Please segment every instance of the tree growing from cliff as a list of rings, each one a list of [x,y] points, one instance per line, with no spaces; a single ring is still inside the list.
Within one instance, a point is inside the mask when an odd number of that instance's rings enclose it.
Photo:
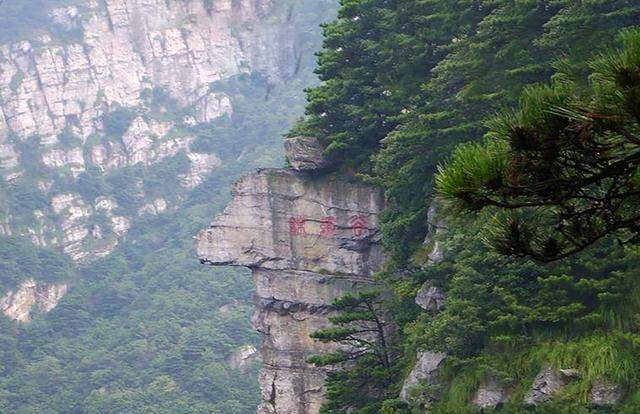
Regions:
[[[357,293],[356,295],[348,294],[337,299],[331,305],[336,314],[328,318],[333,326],[310,334],[312,338],[327,343],[335,343],[340,347],[337,351],[310,357],[308,361],[318,366],[335,366],[341,368],[328,374],[327,385],[328,402],[322,408],[321,413],[341,413],[348,409],[357,414],[377,413],[386,390],[393,381],[395,371],[390,344],[389,326],[382,309],[383,300],[379,291],[370,291]]]
[[[592,61],[589,87],[585,91],[565,73],[559,72],[551,85],[527,88],[522,96],[519,110],[503,112],[488,122],[490,129],[484,144],[469,144],[458,147],[451,161],[441,168],[436,179],[439,193],[462,209],[475,210],[491,207],[496,208],[495,225],[487,240],[501,253],[518,256],[529,256],[541,261],[554,261],[571,255],[613,234],[622,243],[640,243],[640,28],[621,32],[623,48],[608,52]]]

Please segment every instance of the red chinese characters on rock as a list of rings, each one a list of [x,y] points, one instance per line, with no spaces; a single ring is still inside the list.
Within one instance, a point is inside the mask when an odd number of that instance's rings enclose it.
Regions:
[[[321,220],[320,225],[320,236],[330,238],[335,236],[337,220],[337,218],[332,216],[327,216]]]
[[[366,216],[360,215],[350,217],[349,224],[350,225],[354,236],[357,237],[361,237],[367,234],[368,230],[368,220]]]
[[[306,224],[309,221],[319,222],[316,220],[310,220],[304,216],[293,216],[288,219],[289,231],[290,236],[308,236]],[[368,234],[368,217],[361,215],[354,215],[349,220],[349,225],[355,237],[362,237]],[[319,220],[320,226],[320,230],[319,237],[332,238],[336,236],[337,226],[337,218],[333,216],[327,216]]]
[[[303,216],[294,216],[289,219],[289,232],[291,236],[303,236],[307,234],[305,226],[307,219]]]

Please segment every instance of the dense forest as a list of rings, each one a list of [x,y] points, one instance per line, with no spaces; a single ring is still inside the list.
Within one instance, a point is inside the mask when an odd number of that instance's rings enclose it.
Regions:
[[[319,136],[336,170],[356,174],[383,187],[388,205],[382,219],[385,246],[391,258],[379,277],[380,290],[337,299],[335,326],[312,335],[320,341],[346,342],[382,314],[397,326],[392,340],[368,342],[355,359],[343,352],[311,357],[311,363],[343,367],[329,374],[324,413],[392,414],[501,412],[506,413],[640,413],[640,340],[638,278],[638,162],[640,66],[640,4],[634,1],[597,0],[589,1],[524,1],[342,0],[338,19],[324,27],[324,47],[318,57],[321,85],[309,89],[306,115],[289,134]],[[417,382],[402,399],[397,397],[419,354],[425,351],[447,354],[436,380]],[[543,370],[565,370],[569,382],[547,402],[533,404],[525,401],[535,377]],[[509,397],[483,409],[472,403],[479,386],[489,383]],[[594,403],[589,392],[601,383],[613,384],[623,397],[617,405]],[[424,285],[438,289],[447,300],[426,310],[416,305],[415,296]]]

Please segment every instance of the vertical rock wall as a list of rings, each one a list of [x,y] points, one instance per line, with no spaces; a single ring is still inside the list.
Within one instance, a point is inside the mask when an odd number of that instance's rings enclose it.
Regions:
[[[329,306],[333,299],[343,294],[373,284],[371,277],[379,268],[384,259],[380,244],[378,215],[383,206],[383,196],[378,189],[349,177],[332,174],[269,169],[241,178],[232,189],[233,198],[225,211],[216,218],[210,228],[200,232],[197,237],[197,249],[201,261],[208,264],[243,266],[252,269],[256,288],[254,326],[262,335],[261,355],[263,362],[260,380],[263,401],[258,414],[317,414],[323,399],[326,370],[305,363],[310,355],[332,350],[335,345],[319,343],[309,337],[310,333],[328,326],[327,316],[331,313]]]

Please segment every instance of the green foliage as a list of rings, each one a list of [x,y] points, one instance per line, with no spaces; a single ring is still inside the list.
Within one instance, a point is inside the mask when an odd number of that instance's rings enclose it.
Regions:
[[[12,92],[17,92],[19,87],[25,76],[24,72],[18,70],[12,77],[10,82],[9,87]]]
[[[82,144],[82,140],[74,134],[71,128],[68,125],[62,132],[62,133],[58,135],[58,142],[65,148],[72,148],[80,146]]]
[[[44,248],[36,248],[28,241],[16,237],[0,236],[0,291],[6,291],[14,288],[22,281],[34,278],[47,282],[58,282],[73,279],[75,272],[70,260],[64,258],[58,254],[55,250]]]
[[[31,214],[35,210],[48,208],[48,201],[46,197],[37,186],[36,180],[29,177],[22,177],[17,180],[9,184],[8,187],[11,192],[12,197],[8,201],[8,206],[11,211],[21,212],[23,216],[27,215],[32,218]]]
[[[322,342],[339,344],[340,348],[334,352],[310,357],[308,361],[318,366],[336,365],[341,369],[330,372],[326,381],[328,402],[322,406],[321,413],[340,413],[347,409],[358,414],[377,413],[381,409],[381,404],[390,388],[398,378],[399,366],[392,356],[394,340],[388,322],[388,316],[383,314],[383,298],[378,290],[345,295],[336,299],[331,306],[336,313],[328,317],[333,326],[312,333],[311,337]]]
[[[31,176],[37,176],[47,171],[41,162],[42,150],[41,137],[38,135],[32,135],[22,142],[16,137],[14,137],[14,143],[19,154],[19,160],[21,164],[26,166],[27,170]]]
[[[308,91],[307,117],[290,134],[311,134],[322,138],[332,156],[361,171],[368,171],[370,167],[369,157],[379,148],[380,141],[398,125],[400,115],[411,107],[420,87],[438,61],[446,55],[452,36],[463,36],[473,28],[475,21],[485,13],[473,1],[441,2],[430,0],[402,1],[370,0],[366,1],[343,1],[337,20],[324,26],[325,43],[318,59],[319,65],[317,72],[324,83]]]
[[[146,89],[141,92],[141,98],[145,100],[146,104],[149,109],[149,114],[155,119],[166,121],[176,121],[180,122],[185,116],[192,115],[193,108],[187,107],[183,107],[177,99],[171,96],[171,93],[164,89],[159,87],[155,87],[152,89]]]
[[[0,274],[6,276],[0,283],[3,292],[28,277],[43,281],[72,281],[72,289],[52,312],[36,317],[32,324],[19,326],[2,317],[3,328],[0,337],[0,367],[3,371],[0,387],[4,408],[9,412],[41,412],[62,413],[75,406],[78,413],[144,412],[247,413],[254,412],[258,397],[255,368],[243,375],[229,367],[224,359],[241,345],[257,343],[249,324],[251,281],[249,276],[234,270],[205,268],[195,261],[190,239],[195,227],[203,227],[214,212],[201,206],[196,214],[165,217],[157,217],[130,232],[129,242],[123,244],[117,252],[78,271],[56,252],[35,249],[29,242],[18,239],[0,239]],[[220,312],[219,307],[234,303],[227,313]]]
[[[101,170],[96,167],[88,166],[88,168],[79,175],[76,182],[76,189],[86,202],[92,203],[97,197],[110,193],[109,189],[109,185],[105,179],[104,175]]]
[[[571,82],[569,74],[559,72],[553,85],[527,88],[523,94],[518,111],[506,111],[487,122],[490,128],[486,144],[461,147],[456,151],[450,164],[441,168],[437,179],[438,189],[442,195],[465,208],[477,210],[490,205],[504,210],[496,215],[492,244],[502,253],[533,257],[540,260],[557,260],[579,251],[613,233],[630,243],[638,240],[638,172],[637,150],[640,143],[640,30],[622,31],[622,49],[611,51],[595,59],[590,65],[592,70],[590,87],[586,90]]]
[[[522,1],[483,2],[484,18],[476,24],[478,31],[465,37],[453,37],[456,41],[451,44],[451,52],[437,64],[423,85],[415,106],[404,115],[399,125],[384,141],[383,149],[375,156],[376,175],[387,191],[389,206],[383,218],[386,244],[400,262],[406,259],[421,241],[426,229],[426,200],[432,197],[432,178],[438,163],[451,152],[456,143],[480,139],[486,130],[482,121],[500,106],[513,105],[524,87],[532,83],[546,80],[551,74],[551,63],[563,56],[574,68],[590,58],[594,49],[606,46],[618,28],[634,24],[632,16],[639,16],[640,9],[625,2],[604,2]],[[596,28],[586,35],[583,28],[593,24]],[[572,16],[586,26],[580,26],[574,21],[568,21],[567,16]],[[585,47],[585,35],[589,38],[589,47]],[[567,26],[560,29],[560,21]]]
[[[387,190],[388,208],[382,217],[386,246],[400,263],[408,258],[426,232],[426,201],[431,195],[431,178],[440,160],[457,144],[483,135],[482,119],[498,106],[514,104],[525,85],[549,79],[551,62],[566,53],[574,66],[587,59],[596,45],[604,45],[617,28],[632,25],[640,14],[639,8],[623,1],[581,3],[557,1],[488,1],[484,2],[380,1],[344,2],[338,21],[325,27],[325,47],[319,58],[319,73],[324,84],[309,91],[308,116],[290,134],[316,135],[323,139],[331,156],[362,173],[373,173],[373,178]],[[600,34],[589,33],[590,47],[585,49],[583,29],[577,22],[597,25]]]
[[[119,105],[115,105],[111,110],[103,115],[102,120],[104,133],[114,139],[120,139],[128,129],[130,127],[131,123],[137,116],[133,110],[123,107]]]
[[[637,267],[638,253],[607,238],[599,246],[567,261],[548,266],[486,250],[486,240],[517,233],[523,246],[538,243],[540,208],[522,214],[500,213],[494,207],[478,213],[489,196],[497,207],[512,196],[514,164],[509,139],[496,136],[519,127],[520,156],[533,153],[555,159],[566,147],[554,153],[553,144],[578,141],[580,136],[554,133],[560,129],[580,125],[578,132],[600,132],[604,144],[620,135],[610,131],[618,116],[636,115],[635,55],[640,48],[632,46],[622,58],[603,57],[591,69],[595,74],[589,82],[585,69],[594,52],[606,50],[620,29],[638,24],[640,5],[624,1],[419,1],[342,1],[338,21],[325,26],[325,43],[318,62],[322,84],[308,91],[307,116],[289,133],[319,136],[339,169],[359,174],[384,188],[387,204],[382,217],[383,242],[393,257],[382,279],[395,296],[383,305],[406,336],[404,354],[397,360],[409,364],[417,349],[445,350],[449,355],[443,399],[430,410],[436,413],[476,413],[469,403],[480,382],[490,376],[513,389],[512,404],[506,404],[500,413],[531,413],[520,404],[526,388],[544,363],[574,365],[585,375],[557,401],[532,411],[539,413],[594,413],[585,403],[585,393],[597,375],[610,375],[635,390],[635,355],[637,294],[633,269]],[[446,238],[439,241],[451,259],[436,266],[426,266],[413,259],[426,248],[422,244],[429,227],[427,210],[432,203],[434,176],[441,161],[454,151],[454,158],[437,181],[441,193],[461,201],[473,217],[448,220]],[[366,373],[357,367],[330,374],[327,410],[339,411],[346,395],[360,395],[358,379]],[[420,312],[413,302],[418,288],[428,279],[445,288],[448,298],[444,312]],[[395,399],[393,379],[370,410],[386,413],[424,412],[416,407],[407,407]],[[594,88],[600,98],[576,112],[560,109],[587,99],[590,85],[626,85],[613,94],[604,87]],[[521,166],[525,174],[533,170],[540,177],[564,170],[541,163]],[[353,333],[347,325],[324,331],[325,340],[341,340]],[[503,116],[484,122],[495,110],[515,105],[524,90],[521,111],[504,110]],[[316,357],[329,364],[347,357],[339,353]],[[605,118],[583,120],[596,105]],[[632,397],[618,412],[638,411]],[[610,148],[597,148],[589,157],[610,156]],[[629,175],[616,184],[625,189],[637,180]],[[501,252],[515,253],[514,243],[503,243]],[[599,164],[582,165],[587,171],[609,161],[598,159]],[[530,86],[553,79],[553,87]],[[484,144],[477,143],[488,131],[492,131]],[[632,138],[638,128],[632,118]],[[567,191],[576,186],[568,178]],[[552,208],[542,218],[558,212]],[[367,407],[359,401],[354,407]]]
[[[545,364],[549,364],[558,369],[572,368],[580,372],[579,379],[558,396],[559,400],[580,407],[586,407],[588,394],[595,380],[605,378],[633,391],[640,386],[637,377],[639,326],[636,315],[639,309],[637,270],[640,259],[640,249],[620,247],[611,242],[582,253],[574,258],[549,265],[507,257],[487,250],[481,236],[492,223],[486,219],[490,213],[486,212],[476,219],[451,219],[447,233],[441,241],[450,260],[414,273],[416,286],[423,280],[444,280],[448,297],[446,308],[438,314],[423,313],[405,326],[407,349],[427,349],[446,352],[450,356],[443,374],[447,387],[434,413],[471,413],[470,402],[480,382],[490,376],[498,379],[505,387],[513,389],[511,408],[516,412],[531,380]]]

